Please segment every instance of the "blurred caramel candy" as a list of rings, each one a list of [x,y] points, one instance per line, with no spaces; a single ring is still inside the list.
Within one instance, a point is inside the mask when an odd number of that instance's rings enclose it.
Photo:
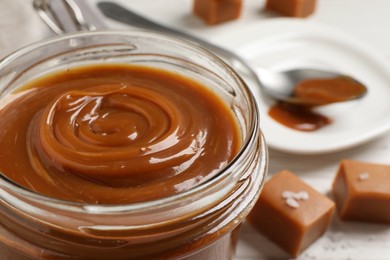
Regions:
[[[299,178],[289,171],[285,170],[274,175],[265,185],[258,201],[248,218],[249,222],[259,231],[281,247],[293,257],[297,256],[307,247],[324,233],[329,225],[335,207],[333,201],[318,192],[305,183]]]
[[[343,160],[340,164],[337,174],[334,181],[332,190],[335,200],[338,213],[341,219],[346,220],[386,223],[390,223],[390,165],[382,165],[349,160]]]
[[[220,23],[231,20],[237,19],[240,15],[242,7],[242,0],[194,0],[193,10],[195,14],[205,21],[207,24],[211,25]]]
[[[286,16],[297,17],[306,17],[314,13],[316,5],[316,0],[267,0],[266,4],[266,8],[280,13],[281,14]]]

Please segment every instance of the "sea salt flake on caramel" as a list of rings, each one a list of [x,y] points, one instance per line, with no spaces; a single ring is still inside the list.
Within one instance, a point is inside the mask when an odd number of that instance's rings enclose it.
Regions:
[[[349,160],[343,160],[340,164],[335,178],[333,183],[332,190],[335,200],[338,214],[341,219],[346,220],[383,223],[390,223],[390,165],[385,165]]]
[[[330,222],[334,209],[334,202],[325,196],[315,190],[290,171],[284,170],[274,175],[265,185],[259,199],[248,218],[249,222],[261,233],[277,244],[292,256],[297,256],[306,248],[325,232]]]
[[[369,173],[362,173],[360,174],[359,175],[359,180],[363,181],[368,179],[369,177]]]
[[[289,191],[283,191],[282,196],[283,200],[284,199],[292,198],[294,193],[295,192]]]
[[[294,198],[291,197],[286,199],[286,204],[290,207],[295,208],[299,208],[299,202],[294,199]]]
[[[309,196],[307,192],[305,191],[301,191],[293,194],[293,198],[297,199],[298,200],[308,200],[309,198]]]
[[[196,15],[206,22],[207,24],[212,25],[232,20],[238,19],[241,13],[242,5],[242,0],[194,0],[193,11]]]
[[[287,191],[283,191],[282,196],[282,198],[286,200],[286,204],[291,207],[293,208],[297,208],[299,207],[299,203],[298,200],[308,200],[309,196],[307,192],[303,191],[297,192]]]
[[[266,4],[266,8],[277,12],[281,14],[286,16],[297,17],[306,17],[314,13],[316,6],[316,0],[267,0]]]

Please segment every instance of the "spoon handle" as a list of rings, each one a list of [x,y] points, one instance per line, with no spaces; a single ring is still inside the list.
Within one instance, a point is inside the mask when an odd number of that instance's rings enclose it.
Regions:
[[[150,20],[120,5],[113,2],[101,2],[97,5],[101,12],[106,16],[114,20],[136,27],[160,32],[165,33],[192,41],[202,46],[212,50],[217,49],[220,51],[220,47],[218,47],[211,43],[191,35],[181,31],[160,24]]]
[[[150,20],[129,10],[122,6],[112,2],[100,2],[97,6],[105,16],[117,21],[136,27],[168,34],[174,36],[190,41],[212,52],[218,56],[233,68],[241,75],[251,78],[256,82],[258,86],[262,86],[257,74],[249,64],[241,57],[230,50],[220,47],[205,40],[183,32],[157,23]],[[98,13],[82,0],[34,0],[33,5],[36,10],[43,20],[55,33],[60,34],[77,31],[90,30],[105,29],[106,27]]]
[[[41,18],[54,33],[61,34],[87,30],[90,31],[107,28],[106,27],[98,13],[93,11],[91,7],[83,0],[33,0],[33,6],[34,8]]]
[[[202,39],[178,30],[159,24],[137,14],[132,11],[125,8],[115,3],[111,2],[101,2],[97,4],[102,13],[106,16],[114,20],[136,27],[160,32],[165,33],[185,39],[197,44],[202,47],[207,49],[217,55],[239,72],[251,77],[255,80],[260,84],[259,80],[256,73],[246,61],[242,58],[233,52]]]

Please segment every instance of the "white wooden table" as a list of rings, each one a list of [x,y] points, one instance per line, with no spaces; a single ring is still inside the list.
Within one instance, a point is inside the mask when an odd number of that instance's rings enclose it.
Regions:
[[[330,26],[336,27],[354,36],[375,49],[390,61],[390,0],[318,0],[317,12],[308,19]],[[336,216],[327,232],[297,259],[358,259],[371,260],[390,259],[390,225],[383,225],[343,222]],[[269,176],[282,169],[288,169],[294,172],[307,182],[324,194],[328,193],[340,160],[346,158],[377,163],[390,164],[390,132],[370,142],[351,149],[324,155],[310,156],[294,155],[270,150]],[[216,35],[233,32],[251,23],[263,20],[272,19],[275,15],[262,11],[264,0],[244,0],[244,8],[241,18],[236,21],[212,27],[205,26],[201,21],[191,14],[192,0],[117,0],[117,1],[154,20],[186,31],[210,40]],[[5,26],[20,26],[26,18],[33,13],[27,0],[0,0],[0,14],[5,13],[5,8],[12,2],[23,2],[26,6],[13,11],[26,17],[13,17],[0,15],[0,57],[12,50],[25,44],[48,36],[44,25],[35,17],[30,17],[30,22],[34,27],[34,31],[19,29],[26,34],[24,38],[20,36],[6,37],[5,33],[9,33],[14,30],[4,30]],[[289,259],[288,255],[268,240],[254,231],[247,223],[243,226],[236,256],[236,260],[273,259]],[[122,27],[118,24],[109,23],[113,27]]]

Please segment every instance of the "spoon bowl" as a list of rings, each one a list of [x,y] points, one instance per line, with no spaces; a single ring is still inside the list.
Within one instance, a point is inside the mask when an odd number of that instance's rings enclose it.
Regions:
[[[307,105],[312,106],[325,105],[333,103],[353,100],[361,98],[367,93],[367,89],[364,84],[349,76],[335,72],[316,69],[297,69],[289,70],[278,73],[261,68],[256,68],[256,72],[262,87],[265,93],[277,100],[298,105]]]

